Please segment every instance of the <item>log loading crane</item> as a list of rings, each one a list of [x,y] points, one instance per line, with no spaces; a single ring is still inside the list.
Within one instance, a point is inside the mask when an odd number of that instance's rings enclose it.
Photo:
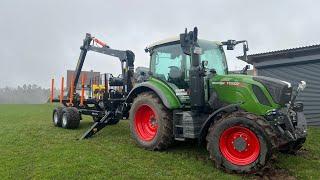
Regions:
[[[54,110],[53,117],[54,124],[57,126],[61,126],[65,128],[73,129],[78,127],[81,119],[82,119],[81,114],[92,116],[95,122],[92,126],[81,138],[81,139],[89,137],[100,130],[107,125],[115,124],[124,117],[128,118],[128,114],[122,114],[123,108],[127,108],[125,103],[123,103],[126,99],[126,95],[133,89],[134,60],[135,56],[133,52],[129,50],[124,51],[110,48],[106,43],[92,36],[91,34],[87,33],[83,42],[83,44],[80,48],[81,50],[75,71],[75,77],[73,81],[73,86],[69,86],[68,95],[69,99],[63,99],[62,101],[63,105],[68,108],[59,107]],[[76,88],[79,81],[83,65],[88,51],[92,51],[110,56],[117,57],[121,63],[121,70],[122,74],[118,77],[111,76],[108,80],[106,73],[104,76],[104,80],[105,92],[102,99],[90,98],[86,99],[85,98],[81,104],[80,97],[76,92]],[[111,86],[122,87],[117,90],[107,88]],[[54,102],[59,102],[59,99],[54,99]]]

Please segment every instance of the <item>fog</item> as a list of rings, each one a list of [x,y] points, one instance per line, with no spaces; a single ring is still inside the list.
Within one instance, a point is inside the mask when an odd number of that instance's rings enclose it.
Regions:
[[[184,31],[185,26],[190,29],[196,25],[199,29],[199,38],[222,41],[229,39],[248,40],[250,49],[249,54],[309,45],[319,43],[318,33],[320,29],[320,17],[317,13],[320,1],[294,1],[290,0],[277,1],[273,0],[267,1],[256,1],[252,0],[234,1],[229,0],[221,1],[193,1],[189,0],[179,1],[166,0],[156,1],[139,0],[135,1],[75,0],[64,1],[60,0],[43,1],[39,0],[0,0],[0,30],[1,34],[0,55],[0,87],[14,87],[24,84],[36,84],[46,88],[50,87],[50,79],[66,76],[66,69],[74,69],[80,52],[79,48],[87,31],[95,36],[106,41],[112,48],[121,49],[131,49],[136,55],[135,66],[148,66],[148,54],[144,53],[144,48],[151,43],[168,37],[175,36]],[[116,59],[90,52],[83,70],[93,70],[103,72],[120,73],[120,64]],[[231,70],[240,69],[246,64],[241,61],[234,57],[242,54],[241,45],[233,52],[227,52],[228,63]]]

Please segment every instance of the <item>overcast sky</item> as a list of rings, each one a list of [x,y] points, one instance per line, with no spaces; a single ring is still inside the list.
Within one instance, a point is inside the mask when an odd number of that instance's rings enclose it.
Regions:
[[[25,83],[35,83],[48,88],[52,77],[59,78],[66,75],[66,69],[74,69],[80,52],[79,48],[87,31],[95,36],[106,41],[112,48],[121,49],[131,49],[136,55],[136,66],[147,66],[149,56],[144,52],[144,48],[152,42],[177,35],[183,31],[185,27],[190,29],[197,25],[199,29],[199,38],[222,41],[227,39],[248,40],[250,49],[249,54],[315,44],[319,43],[320,21],[319,9],[320,1],[270,0],[266,1],[248,0],[193,1],[189,0],[180,1],[168,0],[155,1],[149,0],[115,0],[111,1],[103,0],[15,0],[0,0],[0,87],[21,85]],[[87,57],[84,70],[94,70],[102,72],[111,72],[116,74],[120,72],[120,63],[115,59],[91,52]],[[233,56],[242,54],[240,45],[235,53],[227,52],[229,69],[241,69],[244,64]]]

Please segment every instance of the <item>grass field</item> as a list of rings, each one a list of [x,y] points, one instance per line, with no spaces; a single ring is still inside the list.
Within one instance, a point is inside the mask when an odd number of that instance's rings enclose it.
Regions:
[[[130,138],[130,135],[127,121],[122,121],[117,125],[108,127],[98,133],[95,137],[88,140],[79,141],[77,140],[86,130],[92,122],[89,116],[82,121],[79,129],[75,130],[67,130],[60,128],[53,127],[51,121],[52,105],[0,105],[0,179],[7,179],[100,179],[104,178],[125,179],[171,179],[175,178],[180,179],[245,179],[249,178],[256,179],[262,177],[253,175],[247,176],[231,174],[227,174],[214,168],[204,148],[198,146],[194,143],[177,143],[166,152],[154,152],[148,151],[138,148]],[[277,173],[281,173],[286,179],[320,179],[320,171],[316,168],[320,168],[320,129],[316,128],[310,128],[308,139],[302,151],[296,156],[277,154],[277,157],[271,165],[270,170],[266,170],[266,177],[270,178],[275,177]]]

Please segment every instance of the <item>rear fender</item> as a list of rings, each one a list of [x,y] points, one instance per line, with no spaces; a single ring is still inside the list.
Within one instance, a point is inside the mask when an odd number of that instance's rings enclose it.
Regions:
[[[156,81],[149,81],[138,84],[134,87],[129,93],[126,100],[126,103],[132,103],[135,97],[144,92],[151,91],[155,93],[159,97],[166,108],[171,109],[176,109],[181,107],[181,105],[180,101],[175,94],[172,89],[162,82],[160,83]]]

